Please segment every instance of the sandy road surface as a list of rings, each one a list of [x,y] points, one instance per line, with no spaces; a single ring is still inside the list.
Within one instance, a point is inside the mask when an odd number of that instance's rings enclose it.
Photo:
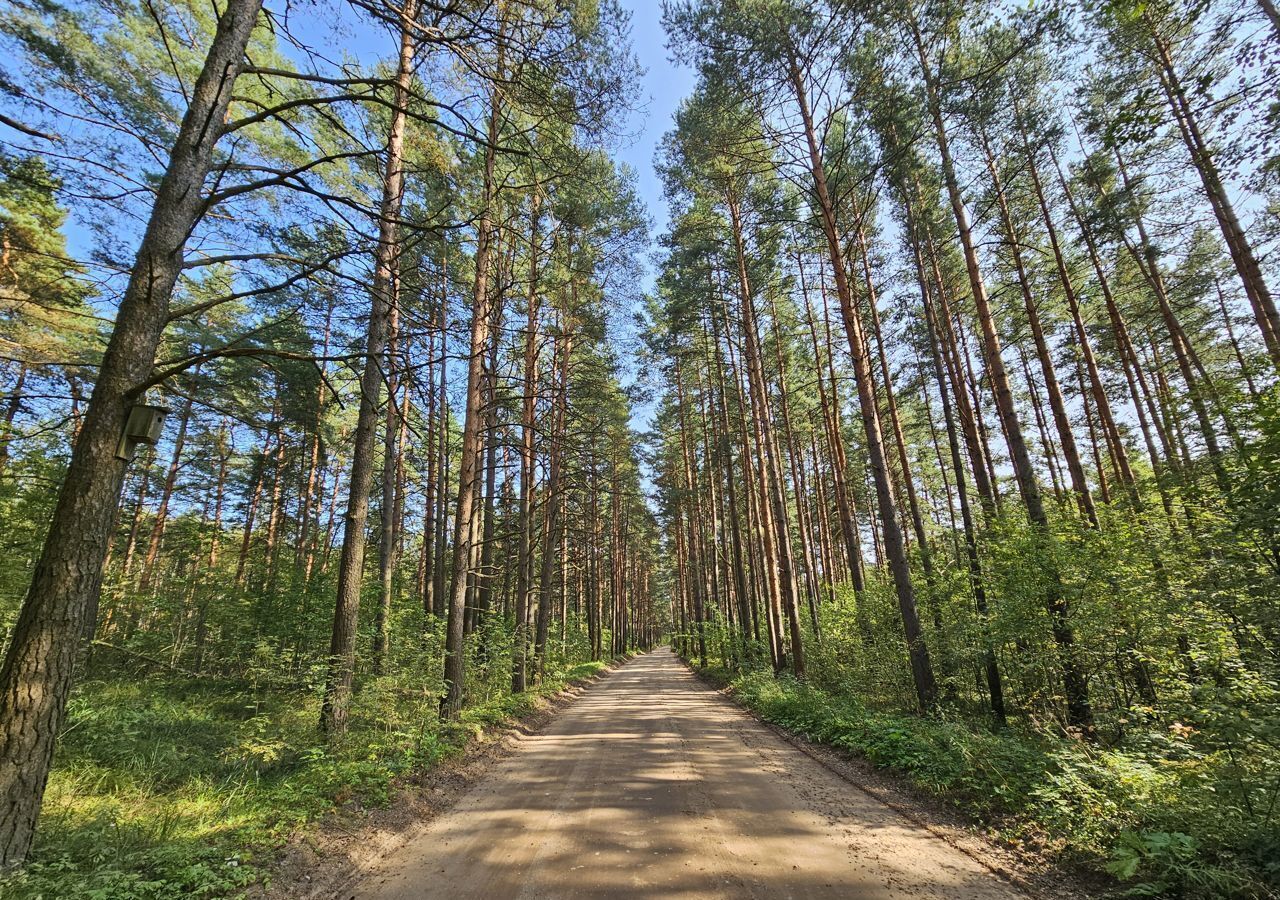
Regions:
[[[861,791],[783,741],[694,678],[668,650],[636,658],[596,685],[498,766],[424,832],[382,861],[354,893],[361,900],[556,898],[1001,898],[1024,896],[971,858]]]

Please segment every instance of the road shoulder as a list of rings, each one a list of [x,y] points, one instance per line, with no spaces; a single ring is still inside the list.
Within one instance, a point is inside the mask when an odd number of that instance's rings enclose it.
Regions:
[[[890,771],[877,767],[868,760],[832,746],[817,743],[761,718],[734,696],[732,692],[677,656],[700,684],[717,695],[726,706],[839,777],[854,790],[861,791],[975,861],[1005,881],[1034,897],[1046,900],[1083,900],[1100,896],[1114,887],[1088,872],[1072,868],[1033,851],[1019,849],[999,840],[984,827],[941,799],[926,794]]]
[[[381,860],[409,843],[467,794],[493,767],[520,750],[523,740],[542,731],[591,687],[607,679],[626,662],[623,658],[595,675],[575,681],[559,693],[539,700],[537,709],[502,728],[471,740],[464,751],[400,782],[385,808],[342,808],[290,837],[262,881],[248,896],[254,900],[316,900],[354,896],[354,886]]]

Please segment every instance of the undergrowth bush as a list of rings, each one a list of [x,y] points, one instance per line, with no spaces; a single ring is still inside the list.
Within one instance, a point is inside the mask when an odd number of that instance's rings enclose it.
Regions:
[[[74,696],[48,788],[35,850],[25,870],[0,882],[0,898],[7,900],[145,900],[234,897],[263,876],[263,867],[292,832],[338,807],[369,808],[389,803],[397,778],[427,769],[474,738],[532,711],[542,697],[601,670],[603,662],[561,662],[537,689],[521,695],[494,692],[466,709],[456,722],[440,723],[436,712],[441,685],[417,674],[365,680],[354,701],[348,733],[330,744],[318,732],[320,685],[288,690],[249,680],[165,678],[124,675],[84,682]]]
[[[926,717],[869,709],[856,698],[765,671],[710,670],[712,677],[729,684],[736,697],[763,718],[815,741],[844,749],[903,775],[916,787],[948,801],[1008,841],[1117,876],[1125,894],[1195,898],[1260,898],[1280,895],[1280,838],[1276,826],[1277,756],[1270,732],[1228,739],[1208,726],[1216,704],[1208,694],[1183,719],[1164,726],[1149,722],[1145,740],[1137,737],[1120,747],[1092,746],[1079,740],[1011,728],[993,732],[942,716]],[[1247,698],[1217,698],[1238,712]]]

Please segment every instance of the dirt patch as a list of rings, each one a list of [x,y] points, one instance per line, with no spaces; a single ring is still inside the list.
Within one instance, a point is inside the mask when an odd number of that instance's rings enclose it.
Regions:
[[[616,662],[600,673],[574,682],[563,691],[539,701],[537,709],[501,730],[472,740],[462,752],[446,758],[433,768],[405,778],[396,785],[388,806],[370,809],[341,808],[292,836],[260,885],[249,893],[251,900],[314,900],[354,896],[353,886],[370,866],[385,855],[394,852],[426,829],[434,819],[454,805],[493,765],[517,751],[522,741],[540,732],[565,707],[574,702],[589,685],[609,676],[623,661]]]

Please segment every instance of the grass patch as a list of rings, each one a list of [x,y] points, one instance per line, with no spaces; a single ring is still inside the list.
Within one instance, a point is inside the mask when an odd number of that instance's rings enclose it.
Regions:
[[[478,736],[534,711],[540,699],[605,669],[606,663],[588,662],[564,666],[527,694],[498,693],[467,708],[456,722],[440,724],[436,712],[439,693],[405,676],[365,681],[353,703],[349,732],[331,744],[317,732],[320,698],[315,690],[286,691],[241,681],[122,677],[84,682],[74,695],[48,788],[35,849],[26,868],[0,882],[0,897],[27,900],[113,900],[234,897],[262,877],[263,867],[293,831],[338,807],[369,808],[389,803],[396,778],[428,769]]]
[[[1272,810],[1257,805],[1269,799],[1265,789],[1243,795],[1236,789],[1243,784],[1268,785],[1266,758],[1243,762],[1236,755],[1197,744],[1194,728],[1174,726],[1157,740],[1151,732],[1122,749],[1094,747],[1078,741],[1017,730],[983,731],[971,723],[870,710],[853,698],[768,672],[733,673],[713,669],[706,672],[760,717],[814,741],[844,749],[905,777],[913,786],[951,803],[973,818],[994,828],[1000,837],[1118,877],[1127,895],[1199,898],[1259,898],[1280,896],[1280,839]],[[1238,772],[1240,764],[1252,765],[1257,772]]]

